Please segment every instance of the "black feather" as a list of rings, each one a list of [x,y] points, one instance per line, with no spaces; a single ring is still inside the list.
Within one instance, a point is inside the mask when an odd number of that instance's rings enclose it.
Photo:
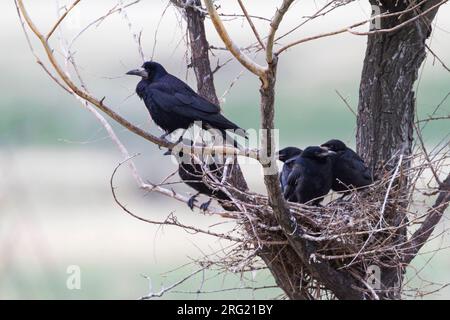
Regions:
[[[359,155],[351,149],[346,146],[341,140],[334,139],[322,144],[322,146],[337,153],[332,157],[333,167],[333,177],[332,190],[339,192],[348,192],[355,188],[361,188],[369,185],[373,183],[372,174]]]
[[[245,131],[235,124],[223,116],[220,112],[220,107],[208,101],[200,96],[185,83],[181,80],[167,72],[162,65],[155,62],[147,62],[142,66],[146,73],[138,84],[136,90],[137,95],[143,100],[152,118],[156,124],[169,134],[178,129],[187,129],[195,122],[202,122],[203,129],[213,128],[219,130],[225,138],[225,130],[237,130],[236,134],[246,137]]]
[[[317,205],[322,201],[324,196],[328,193],[331,188],[332,180],[332,165],[330,157],[330,152],[320,147],[313,146],[305,149],[299,156],[294,159],[292,169],[287,180],[284,192],[285,199],[292,202],[307,203]]]

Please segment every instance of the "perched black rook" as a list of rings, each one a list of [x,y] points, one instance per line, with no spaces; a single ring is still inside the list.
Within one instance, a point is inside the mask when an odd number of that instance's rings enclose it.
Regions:
[[[332,165],[330,157],[334,152],[318,146],[309,146],[294,161],[291,172],[288,177],[284,193],[285,199],[292,202],[305,203],[316,205],[320,204],[326,194],[330,191],[332,183]]]
[[[202,122],[202,129],[216,129],[220,131],[224,139],[226,138],[225,130],[234,130],[236,134],[246,137],[245,131],[223,116],[220,112],[220,107],[208,101],[200,96],[184,82],[166,71],[162,65],[156,62],[150,61],[143,64],[141,68],[127,72],[127,74],[139,76],[142,78],[136,88],[136,93],[144,102],[154,122],[166,132],[162,137],[164,137],[178,129],[187,129],[195,122]]]

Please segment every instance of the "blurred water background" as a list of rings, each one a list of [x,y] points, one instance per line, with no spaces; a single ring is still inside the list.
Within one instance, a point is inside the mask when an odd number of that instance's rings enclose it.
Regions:
[[[109,185],[110,173],[123,158],[94,117],[46,75],[31,54],[19,22],[14,1],[1,1],[0,63],[0,299],[72,299],[137,298],[149,292],[149,282],[142,274],[149,276],[154,292],[179,280],[194,270],[194,266],[179,267],[219,248],[221,244],[211,237],[194,235],[169,227],[161,228],[133,219],[114,204]],[[335,136],[354,146],[355,118],[337,94],[337,89],[353,109],[357,108],[359,80],[367,38],[345,34],[297,46],[282,55],[279,62],[276,124],[280,131],[281,145],[315,145]],[[137,79],[123,74],[142,63],[133,35],[141,32],[144,53],[165,65],[169,71],[196,87],[192,70],[186,70],[185,22],[175,8],[167,6],[168,0],[140,1],[120,14],[114,14],[82,34],[72,46],[82,75],[96,97],[106,96],[106,102],[122,115],[154,133],[160,133],[151,122],[143,105],[133,93]],[[240,77],[223,99],[222,107],[226,116],[245,128],[259,128],[258,81],[233,60],[214,75],[219,96],[228,91],[231,82]],[[119,172],[116,183],[120,197],[127,207],[142,216],[162,220],[172,212],[189,225],[208,226],[223,220],[191,212],[185,205],[156,194],[145,194],[138,189],[125,166]],[[450,75],[432,56],[428,56],[417,86],[418,117],[426,117],[450,92]],[[140,153],[136,159],[141,175],[152,182],[160,181],[175,169],[157,147],[113,124],[131,154]],[[367,18],[371,12],[366,1],[356,1],[350,5],[302,27],[282,42],[333,30]],[[52,42],[57,58],[62,58],[58,37],[70,40],[92,21],[106,13],[117,4],[117,0],[81,2]],[[209,291],[246,286],[274,285],[271,277],[263,271],[244,280],[237,275],[208,272],[202,290]],[[428,281],[444,284],[450,281],[450,264],[449,251],[437,252],[429,265],[425,256],[415,260],[415,267],[425,266],[422,279],[413,280],[418,284]],[[450,65],[450,6],[446,5],[439,12],[430,45],[443,61]],[[163,298],[273,298],[282,293],[277,289],[263,290],[241,290],[197,295],[192,293],[169,293]],[[47,30],[57,17],[57,4],[54,0],[24,1],[30,14],[40,28]],[[297,1],[283,23],[281,32],[289,30],[304,16],[312,15],[325,1]],[[240,18],[227,21],[230,33],[242,47],[255,40],[245,22]],[[449,133],[448,121],[436,121],[424,130],[426,145],[432,147]],[[250,13],[270,18],[279,1],[247,2]],[[243,168],[253,190],[264,192],[260,169],[257,165],[248,165]],[[81,290],[68,290],[66,268],[71,265],[80,266],[82,274]],[[203,278],[199,275],[181,286],[178,291],[197,291]],[[220,1],[222,13],[240,12],[236,1]],[[208,20],[207,33],[211,45],[223,46]],[[229,54],[216,50],[212,63],[227,61]],[[445,235],[430,245],[430,249],[450,245]],[[255,19],[256,26],[266,34],[268,22]],[[439,115],[448,115],[450,104],[448,99],[441,107]],[[450,298],[450,289],[444,289],[432,298]],[[443,231],[448,225],[448,214],[440,224]],[[45,57],[37,42],[33,40],[37,53]],[[177,191],[190,192],[188,188],[176,185]],[[59,1],[60,7],[70,1]]]

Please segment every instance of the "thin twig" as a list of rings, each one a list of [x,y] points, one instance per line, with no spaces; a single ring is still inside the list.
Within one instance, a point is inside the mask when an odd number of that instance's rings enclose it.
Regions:
[[[265,46],[260,36],[247,11],[242,1],[243,0],[238,0],[238,2],[251,28],[257,40],[261,46],[262,49],[265,49]]]
[[[81,0],[75,0],[71,6],[64,12],[53,26],[52,28],[46,36],[47,37],[45,37],[47,41],[49,40],[51,36],[58,27],[63,20],[65,19],[69,12],[75,8]]]
[[[227,48],[240,63],[244,66],[250,71],[262,79],[265,79],[265,69],[267,68],[261,66],[255,62],[241,51],[237,45],[233,42],[221,20],[216,10],[212,0],[205,0],[205,4],[208,11],[209,15],[218,34],[224,43]]]

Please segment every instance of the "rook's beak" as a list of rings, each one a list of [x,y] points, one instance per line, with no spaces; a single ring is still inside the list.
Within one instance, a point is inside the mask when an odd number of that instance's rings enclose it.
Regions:
[[[144,68],[141,68],[137,69],[131,70],[126,73],[128,75],[132,75],[139,76],[143,78],[148,78],[148,73]]]
[[[283,162],[286,160],[284,155],[281,154],[277,151],[275,154],[275,158]]]
[[[326,156],[330,156],[335,154],[337,153],[333,151],[328,149],[327,147],[321,146],[322,151],[323,150],[321,154],[321,156],[326,157]]]
[[[173,151],[169,150],[167,151],[163,154],[164,156],[169,155],[173,154],[172,153],[172,152]]]

